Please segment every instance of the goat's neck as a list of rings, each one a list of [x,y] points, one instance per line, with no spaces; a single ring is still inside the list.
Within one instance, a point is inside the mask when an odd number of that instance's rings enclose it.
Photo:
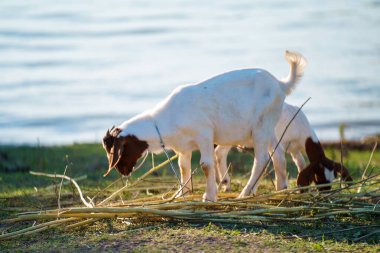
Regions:
[[[127,121],[123,123],[120,127],[122,130],[121,136],[134,135],[140,140],[148,142],[148,150],[154,153],[158,153],[162,152],[162,149],[159,135],[155,127],[156,122],[149,113],[145,113],[136,116]],[[165,136],[162,136],[165,143]],[[162,135],[162,131],[160,128],[161,135]]]
[[[305,145],[305,149],[310,162],[311,163],[320,163],[325,159],[325,155],[322,147],[319,141],[319,140],[314,139],[311,137],[310,137],[306,139]]]

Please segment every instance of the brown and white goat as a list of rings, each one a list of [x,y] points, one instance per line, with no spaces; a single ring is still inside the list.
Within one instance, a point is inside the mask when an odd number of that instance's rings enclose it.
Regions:
[[[192,151],[199,150],[201,154],[200,160],[206,179],[206,190],[202,200],[217,201],[217,192],[214,162],[214,144],[236,146],[251,146],[255,148],[256,154],[250,179],[242,191],[239,197],[243,197],[249,195],[252,189],[255,194],[258,185],[253,185],[259,178],[269,157],[268,152],[272,150],[276,144],[274,128],[280,116],[285,96],[290,94],[303,73],[303,68],[306,62],[300,54],[286,51],[285,57],[290,65],[290,71],[288,77],[283,80],[279,80],[263,69],[245,69],[228,72],[194,85],[187,85],[176,88],[167,98],[152,109],[124,122],[119,126],[108,132],[102,141],[109,160],[109,173],[114,166],[121,173],[125,175],[131,173],[136,162],[142,154],[149,151],[156,153],[162,152],[161,142],[165,144],[166,148],[174,150],[179,156],[179,165],[183,187],[182,194],[191,191],[191,159]],[[276,152],[273,157],[279,157],[280,153]]]
[[[301,187],[304,186],[309,186],[313,181],[316,185],[332,183],[339,173],[341,175],[342,181],[353,181],[347,169],[341,164],[333,161],[326,157],[323,149],[319,141],[315,142],[312,138],[307,138],[305,145],[306,153],[309,159],[310,164],[300,172],[297,178],[297,186]],[[326,186],[318,188],[320,190],[330,190],[332,186]]]
[[[299,174],[297,178],[297,186],[308,186],[313,182],[318,185],[331,183],[336,178],[338,174],[341,175],[343,181],[352,181],[347,169],[339,163],[337,163],[327,158],[321,145],[305,114],[301,111],[298,112],[299,108],[286,103],[284,103],[280,118],[275,128],[276,137],[279,139],[283,133],[286,127],[296,113],[298,113],[285,133],[278,148],[283,156],[273,157],[275,164],[279,164],[283,167],[275,166],[276,185],[283,185],[288,183],[282,181],[286,176],[286,171],[285,152],[289,153],[297,167]],[[217,169],[217,182],[222,181],[227,191],[230,189],[230,178],[226,172],[227,168],[227,156],[231,147],[226,147],[218,146],[215,150]],[[310,164],[306,165],[305,159],[301,153],[306,152]],[[328,190],[332,187],[327,186],[319,188],[321,190]],[[282,161],[275,161],[279,159]]]

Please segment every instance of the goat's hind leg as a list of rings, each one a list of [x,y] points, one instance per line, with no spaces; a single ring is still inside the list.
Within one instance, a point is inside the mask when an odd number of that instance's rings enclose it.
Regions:
[[[241,198],[249,195],[251,191],[255,194],[256,194],[257,189],[264,170],[266,166],[269,162],[269,154],[268,154],[270,138],[259,138],[255,137],[254,140],[255,157],[253,166],[250,177],[246,185],[243,189],[238,198]]]
[[[187,152],[185,153],[181,153],[179,156],[178,163],[180,168],[181,178],[181,184],[180,188],[176,194],[176,197],[180,197],[189,193],[192,192],[191,171],[191,158],[192,154],[191,152]]]
[[[306,164],[305,160],[301,152],[299,151],[293,151],[295,152],[290,152],[292,159],[296,165],[299,173],[304,169],[305,169],[307,165]]]
[[[231,180],[227,172],[228,167],[227,166],[227,157],[231,147],[229,147],[217,146],[215,150],[215,161],[216,159],[215,167],[216,171],[217,183],[219,184],[221,183],[224,187],[224,191],[230,191],[231,189]]]
[[[285,189],[288,187],[288,182],[286,164],[286,160],[285,153],[281,144],[277,145],[277,140],[276,138],[272,138],[269,151],[272,154],[273,168],[274,166],[276,185],[276,189],[277,191]]]

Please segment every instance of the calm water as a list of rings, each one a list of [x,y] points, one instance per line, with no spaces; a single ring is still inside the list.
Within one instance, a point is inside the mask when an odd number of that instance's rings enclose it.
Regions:
[[[234,69],[253,67],[266,68],[279,78],[287,74],[288,66],[283,57],[285,49],[292,49],[303,53],[310,61],[302,82],[297,89],[287,100],[291,104],[301,105],[308,97],[312,97],[304,110],[321,139],[338,139],[338,125],[344,122],[347,126],[346,137],[357,138],[380,131],[380,1],[370,0],[356,1],[284,1],[277,0],[259,1],[246,0],[216,1],[165,1],[111,1],[97,0],[87,1],[1,0],[0,5],[0,143],[57,144],[99,141],[107,128],[153,106],[178,85],[198,82],[219,73]]]

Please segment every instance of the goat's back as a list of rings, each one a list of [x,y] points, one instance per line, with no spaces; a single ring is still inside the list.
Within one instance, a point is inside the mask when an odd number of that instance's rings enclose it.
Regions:
[[[301,109],[298,113],[299,107],[288,104],[284,102],[280,118],[277,123],[275,130],[276,136],[278,140],[280,139],[290,121],[292,121],[285,133],[281,141],[283,147],[290,152],[295,151],[305,151],[305,145],[306,139],[311,137],[315,142],[318,142],[318,139],[307,118]],[[295,116],[293,120],[292,119]]]
[[[285,95],[278,80],[266,71],[259,69],[246,69],[228,72],[194,85],[181,86],[176,89],[161,103],[154,109],[154,116],[169,119],[173,128],[182,129],[185,131],[196,131],[195,126],[200,129],[213,129],[214,139],[215,143],[225,145],[238,144],[242,145],[243,140],[252,135],[252,129],[261,128],[265,122],[270,122],[274,125],[279,116]]]

